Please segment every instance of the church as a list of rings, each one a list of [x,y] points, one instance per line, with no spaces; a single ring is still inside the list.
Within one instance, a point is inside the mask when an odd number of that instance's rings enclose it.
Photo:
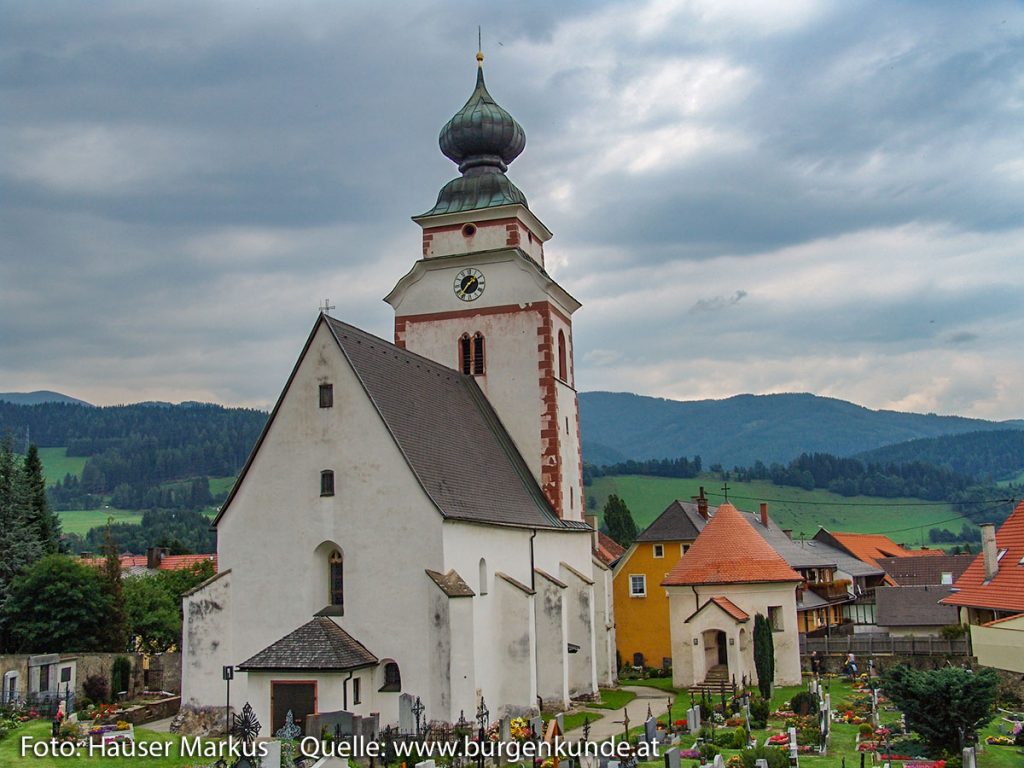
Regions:
[[[183,704],[224,706],[228,671],[232,707],[250,703],[266,734],[282,727],[289,709],[299,725],[309,714],[343,710],[364,715],[379,713],[381,725],[398,721],[401,694],[420,698],[424,720],[457,721],[462,712],[471,719],[482,698],[492,717],[536,711],[539,702],[556,710],[615,681],[611,572],[594,551],[596,532],[585,518],[571,316],[581,305],[545,271],[545,244],[552,236],[505,172],[525,146],[525,131],[488,93],[479,53],[476,86],[467,102],[440,131],[440,148],[462,174],[442,187],[433,208],[413,219],[422,229],[422,251],[385,299],[396,312],[393,343],[321,313],[236,484],[216,517],[219,573],[184,597]]]

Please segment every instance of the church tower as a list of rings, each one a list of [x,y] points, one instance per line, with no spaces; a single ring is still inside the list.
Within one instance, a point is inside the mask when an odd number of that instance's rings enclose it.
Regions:
[[[566,520],[583,520],[582,465],[577,394],[574,381],[572,315],[581,305],[546,273],[544,266],[544,246],[552,234],[528,207],[526,197],[505,175],[509,165],[525,148],[525,134],[521,126],[490,95],[483,79],[482,54],[478,54],[477,86],[466,103],[441,130],[439,141],[442,153],[458,165],[461,175],[442,187],[433,209],[412,219],[422,227],[422,256],[385,299],[395,310],[395,344],[474,377],[499,416],[555,510]]]

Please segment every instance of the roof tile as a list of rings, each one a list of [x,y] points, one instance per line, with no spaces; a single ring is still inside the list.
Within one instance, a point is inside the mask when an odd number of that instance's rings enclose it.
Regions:
[[[983,554],[978,554],[954,585],[956,592],[944,599],[943,603],[1006,611],[1024,612],[1024,501],[1021,501],[995,534],[997,551],[1007,550],[999,561],[997,573],[991,581],[986,583]]]

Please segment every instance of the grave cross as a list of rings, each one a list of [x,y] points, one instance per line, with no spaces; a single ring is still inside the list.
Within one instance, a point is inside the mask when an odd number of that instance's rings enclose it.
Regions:
[[[412,711],[415,717],[415,722],[416,734],[419,735],[421,730],[421,718],[425,708],[418,696],[412,708]]]
[[[589,735],[591,727],[589,719],[589,716],[585,716],[582,728],[582,739],[585,743],[589,741]]]
[[[487,726],[489,722],[489,711],[485,704],[484,697],[481,697],[479,706],[478,707],[476,715],[477,722],[481,730],[484,730]]]
[[[646,719],[650,719],[652,716],[652,712],[650,703],[649,702],[647,709],[647,714]]]
[[[625,737],[628,740],[629,725],[630,721],[628,716],[628,712],[625,707],[623,710],[623,719],[615,722],[623,724]]]

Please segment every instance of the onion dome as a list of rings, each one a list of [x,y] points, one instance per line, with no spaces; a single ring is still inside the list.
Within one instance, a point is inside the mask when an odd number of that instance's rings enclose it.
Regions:
[[[439,144],[443,154],[457,164],[462,176],[449,182],[441,190],[434,208],[423,215],[442,214],[517,203],[527,206],[526,196],[504,175],[509,165],[525,148],[526,139],[524,130],[510,114],[494,101],[485,85],[482,66],[482,55],[477,55],[481,65],[478,69],[476,87],[467,102],[443,127],[439,136]]]

